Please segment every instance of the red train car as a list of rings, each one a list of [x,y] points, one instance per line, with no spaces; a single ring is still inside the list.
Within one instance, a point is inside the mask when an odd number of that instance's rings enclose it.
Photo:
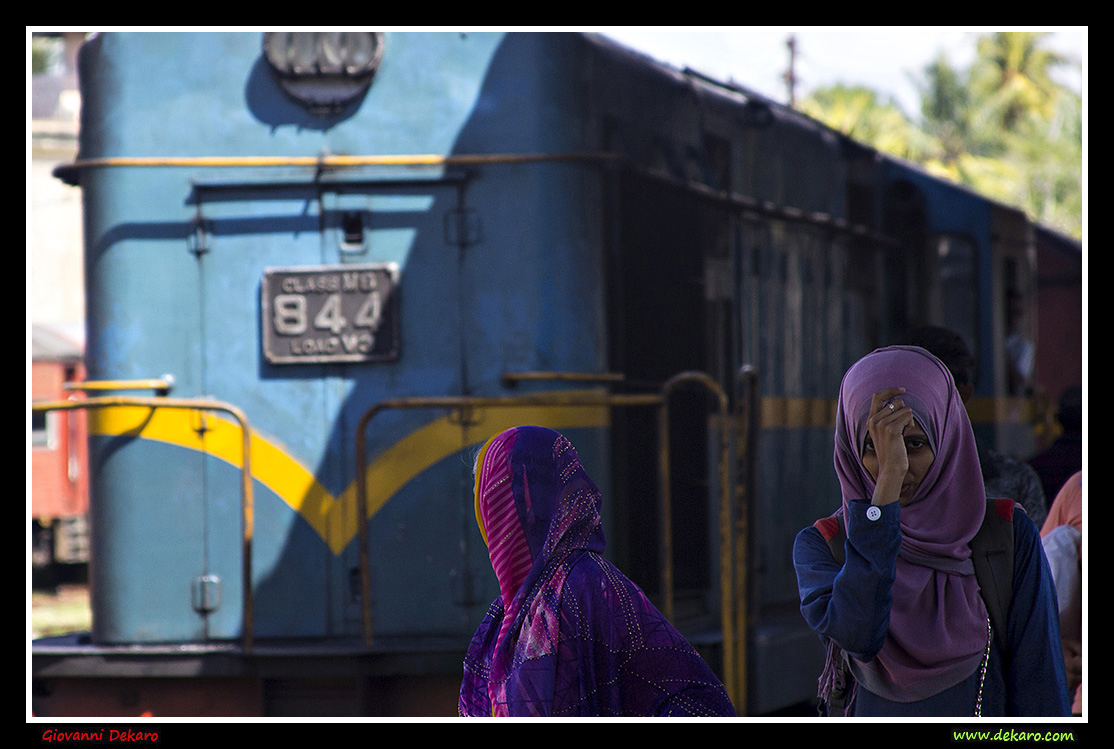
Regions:
[[[29,508],[31,519],[33,569],[53,579],[56,565],[82,564],[88,561],[85,525],[89,499],[85,413],[78,411],[57,411],[46,413],[32,413],[30,442],[31,494]],[[64,384],[85,379],[81,344],[46,326],[32,325],[31,400],[59,400],[80,396],[64,389]]]
[[[1085,363],[1083,304],[1083,255],[1080,241],[1040,226],[1034,226],[1034,236],[1037,260],[1037,330],[1038,342],[1034,377],[1040,421],[1037,436],[1038,448],[1046,446],[1057,436],[1059,429],[1055,419],[1061,395],[1069,388],[1082,386]]]

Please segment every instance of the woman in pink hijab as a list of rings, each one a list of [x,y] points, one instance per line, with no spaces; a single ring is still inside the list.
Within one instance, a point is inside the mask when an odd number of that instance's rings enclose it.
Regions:
[[[646,598],[640,589],[602,556],[605,544],[599,512],[602,496],[582,466],[572,445],[559,432],[525,425],[496,435],[484,446],[477,460],[475,503],[477,522],[489,552],[500,592],[479,627],[466,654],[458,710],[463,716],[734,716],[734,710],[722,685],[699,655]]]
[[[975,441],[967,413],[946,367],[925,349],[897,346],[877,350],[859,361],[846,374],[841,385],[836,420],[834,462],[842,493],[841,510],[798,533],[793,549],[803,616],[828,646],[828,662],[820,680],[820,698],[830,711],[860,716],[1068,715],[1055,592],[1036,528],[1019,507],[1007,499],[989,503],[990,511],[1012,524],[1012,591],[1004,632],[995,632],[975,574],[970,545],[988,513]],[[844,537],[842,548],[833,549],[829,541]]]
[[[1042,542],[1056,585],[1060,614],[1061,636],[1069,690],[1073,693],[1072,715],[1082,715],[1083,695],[1082,610],[1083,606],[1082,567],[1083,498],[1082,470],[1072,475],[1058,492],[1041,529]]]

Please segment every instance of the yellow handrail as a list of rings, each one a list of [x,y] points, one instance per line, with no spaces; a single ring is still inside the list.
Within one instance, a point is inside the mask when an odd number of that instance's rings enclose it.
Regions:
[[[168,377],[164,378],[157,378],[130,380],[89,380],[64,383],[64,390],[79,391],[136,390],[154,390],[161,393],[167,393],[173,386],[173,378]]]
[[[522,372],[509,372],[502,375],[503,384],[514,386],[520,382],[553,381],[582,382],[611,383],[620,383],[626,378],[622,373],[590,373],[555,371],[526,371]]]
[[[566,407],[570,406],[661,405],[661,398],[658,394],[627,395],[572,393],[557,392],[518,396],[437,396],[400,398],[381,401],[366,411],[358,422],[355,434],[357,506],[360,544],[359,561],[363,603],[363,626],[365,645],[372,645],[372,633],[370,607],[370,564],[368,544],[367,509],[366,439],[367,425],[376,414],[388,410],[447,408],[457,410],[484,408],[536,406]]]
[[[205,399],[185,399],[114,396],[107,396],[75,400],[34,402],[31,407],[33,412],[103,408],[123,406],[221,411],[231,414],[241,425],[242,439],[241,496],[242,536],[242,576],[244,621],[243,646],[245,652],[251,652],[253,645],[253,608],[251,554],[253,535],[253,503],[251,461],[251,431],[246,415],[237,407],[220,401]]]
[[[746,364],[738,374],[738,440],[736,445],[737,471],[740,480],[736,488],[737,494],[734,536],[736,540],[733,568],[736,572],[732,597],[735,603],[734,622],[736,641],[740,643],[735,662],[736,682],[741,685],[742,701],[738,704],[745,710],[747,661],[746,636],[749,624],[749,551],[750,513],[755,501],[757,445],[758,437],[761,430],[760,413],[761,412],[757,368]]]
[[[157,156],[151,157],[106,157],[79,159],[59,167],[65,170],[107,167],[272,167],[295,166],[326,167],[375,166],[452,166],[506,164],[566,161],[611,161],[620,159],[620,155],[603,152],[573,152],[569,153],[449,154],[353,155],[325,154],[314,156],[212,156],[178,157]]]
[[[731,518],[733,513],[728,457],[729,400],[727,394],[713,378],[703,372],[682,372],[668,380],[663,386],[662,395],[663,405],[659,412],[659,432],[664,443],[668,443],[669,433],[668,398],[680,386],[696,385],[708,390],[717,401],[719,414],[720,438],[718,466],[721,497],[719,510],[720,552],[720,593],[724,686],[737,710],[744,709],[746,702],[745,679],[737,676],[737,651],[745,650],[745,638],[736,643],[736,629],[733,623],[735,608],[732,604],[735,577],[734,546]],[[666,616],[672,620],[674,587],[672,568],[671,488],[667,447],[659,452],[660,460],[662,515],[661,534]]]

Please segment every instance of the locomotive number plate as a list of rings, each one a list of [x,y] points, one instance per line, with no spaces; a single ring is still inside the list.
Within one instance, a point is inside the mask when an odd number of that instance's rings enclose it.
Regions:
[[[262,284],[262,328],[263,350],[267,361],[274,364],[393,361],[399,356],[398,314],[398,268],[393,264],[265,268]]]

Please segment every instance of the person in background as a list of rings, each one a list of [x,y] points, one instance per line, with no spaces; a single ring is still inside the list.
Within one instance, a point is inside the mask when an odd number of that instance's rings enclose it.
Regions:
[[[1082,715],[1083,685],[1082,662],[1082,611],[1083,601],[1082,578],[1082,535],[1083,519],[1082,496],[1082,470],[1069,478],[1057,494],[1041,531],[1042,543],[1055,580],[1060,617],[1061,639],[1069,689],[1073,695],[1072,715]]]
[[[1009,395],[1026,397],[1032,394],[1036,360],[1035,343],[1027,336],[1026,321],[1026,305],[1023,295],[1015,289],[1009,289],[1006,294],[1005,320],[1008,333],[1004,345],[1007,356],[1007,383]]]
[[[1011,499],[1020,504],[1036,526],[1040,527],[1047,513],[1047,501],[1040,477],[1029,464],[993,450],[976,437],[976,443],[986,496]],[[903,343],[925,349],[942,361],[951,373],[965,409],[974,391],[974,360],[961,336],[945,327],[925,326],[913,330],[905,338]]]
[[[1064,431],[1048,448],[1029,459],[1029,463],[1040,477],[1043,485],[1047,501],[1051,503],[1059,491],[1073,474],[1082,469],[1082,388],[1077,386],[1065,389],[1060,398],[1057,418]]]
[[[972,428],[950,372],[941,361],[920,347],[898,346],[875,350],[851,367],[842,380],[837,404],[834,462],[842,493],[841,509],[797,533],[793,548],[802,616],[827,645],[827,662],[818,682],[820,698],[831,714],[838,703],[846,715],[880,717],[1067,716],[1069,706],[1053,581],[1034,523],[1009,500],[986,501]],[[1008,608],[1001,611],[999,597],[984,599],[971,544],[984,525],[1004,530],[1012,540],[1013,566],[1002,575],[1012,579]],[[844,543],[832,546],[841,528],[845,534]]]
[[[563,435],[546,428],[523,425],[489,439],[476,458],[475,507],[477,522],[488,549],[500,592],[478,628],[466,654],[458,707],[461,716],[735,716],[735,711],[721,682],[687,641],[648,600],[640,589],[601,555],[605,546],[600,514],[601,494],[581,464],[575,449]]]

